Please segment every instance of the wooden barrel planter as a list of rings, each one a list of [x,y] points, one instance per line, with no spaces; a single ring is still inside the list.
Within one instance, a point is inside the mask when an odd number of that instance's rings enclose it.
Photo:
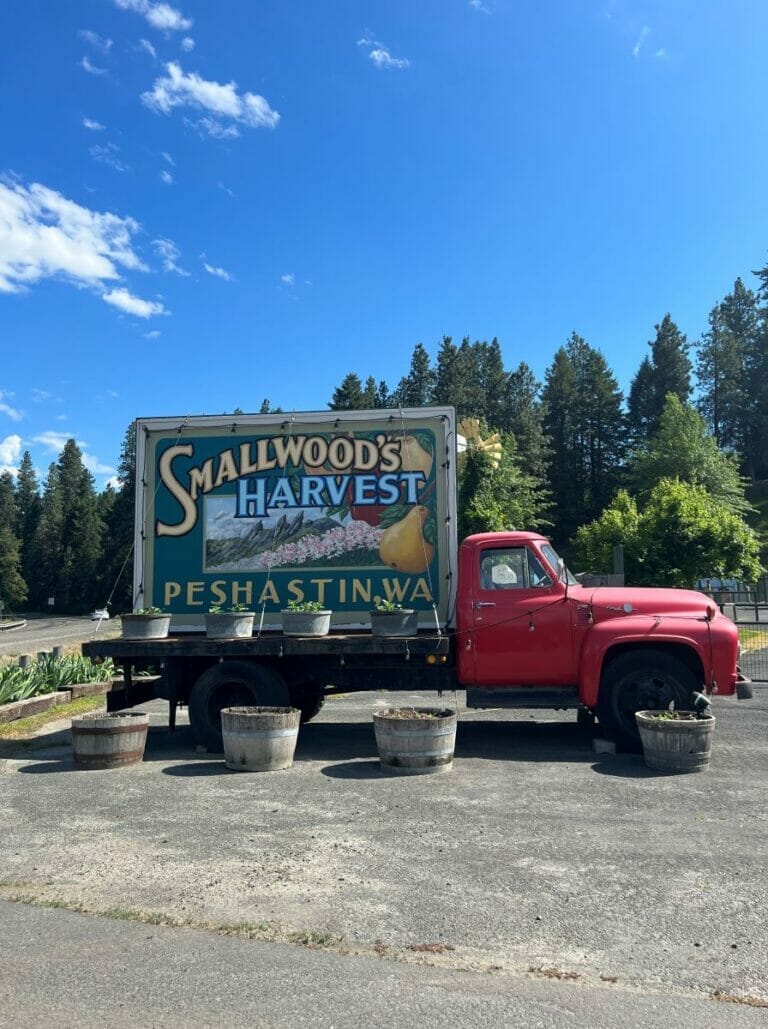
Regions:
[[[646,766],[655,770],[680,773],[705,771],[709,764],[716,717],[710,714],[697,717],[695,712],[677,712],[677,717],[658,717],[666,712],[654,711],[638,711],[635,716],[643,748]]]
[[[86,715],[73,719],[71,729],[75,766],[90,769],[105,769],[116,768],[141,762],[144,754],[149,724],[149,714],[145,712],[122,712],[105,715]]]
[[[236,771],[270,771],[286,769],[292,765],[298,734],[301,713],[298,709],[289,707],[254,707],[225,707],[221,712],[222,731],[226,767]]]
[[[457,714],[449,709],[427,708],[405,708],[401,709],[385,709],[373,714],[376,739],[382,769],[387,773],[403,775],[429,774],[448,771],[452,768],[456,736]]]

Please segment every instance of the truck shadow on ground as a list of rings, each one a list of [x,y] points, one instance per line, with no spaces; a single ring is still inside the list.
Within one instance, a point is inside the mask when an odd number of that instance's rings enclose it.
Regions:
[[[616,777],[649,778],[659,774],[647,769],[639,756],[628,754],[607,755],[596,760],[591,733],[573,724],[563,722],[501,721],[462,719],[458,726],[455,761],[472,760],[589,764],[599,774]],[[321,770],[327,777],[345,779],[369,779],[382,777],[372,722],[319,722],[303,726],[300,731],[295,757],[295,764],[327,762]],[[183,725],[171,733],[166,726],[150,726],[143,764],[164,762],[163,774],[178,777],[199,777],[234,774],[225,766],[223,755],[199,750],[190,728]],[[0,757],[35,761],[17,769],[24,774],[88,771],[74,765],[69,729],[49,735],[44,741],[6,742],[0,750]]]

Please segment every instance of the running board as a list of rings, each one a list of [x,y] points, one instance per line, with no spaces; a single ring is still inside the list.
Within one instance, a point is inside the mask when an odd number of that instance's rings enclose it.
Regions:
[[[577,709],[581,707],[577,689],[556,687],[546,688],[520,687],[468,688],[466,704],[468,708],[547,709]]]

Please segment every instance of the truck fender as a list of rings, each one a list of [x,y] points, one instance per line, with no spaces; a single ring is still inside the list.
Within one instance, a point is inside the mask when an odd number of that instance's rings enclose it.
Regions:
[[[701,644],[690,636],[680,632],[660,631],[658,618],[646,616],[630,617],[620,619],[611,619],[595,625],[590,629],[582,647],[579,662],[579,699],[588,707],[593,708],[597,706],[601,676],[609,651],[615,648],[640,648],[644,646],[652,646],[660,649],[666,645],[683,646],[695,655],[705,672],[705,678],[709,677],[707,671],[710,662],[703,652]]]

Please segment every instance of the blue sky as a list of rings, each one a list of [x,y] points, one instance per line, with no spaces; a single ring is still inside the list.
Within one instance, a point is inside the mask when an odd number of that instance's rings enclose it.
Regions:
[[[752,1],[535,0],[220,0],[216,5],[200,0],[26,0],[0,10],[0,80],[3,128],[0,172],[0,467],[14,468],[26,448],[43,474],[67,437],[77,438],[100,487],[113,473],[125,429],[133,417],[257,409],[265,397],[289,410],[324,409],[333,389],[350,369],[396,385],[418,340],[434,355],[442,335],[500,340],[507,368],[526,359],[540,376],[573,328],[603,351],[625,389],[666,310],[693,340],[706,328],[707,313],[740,275],[753,285],[751,270],[768,263],[767,4]]]

